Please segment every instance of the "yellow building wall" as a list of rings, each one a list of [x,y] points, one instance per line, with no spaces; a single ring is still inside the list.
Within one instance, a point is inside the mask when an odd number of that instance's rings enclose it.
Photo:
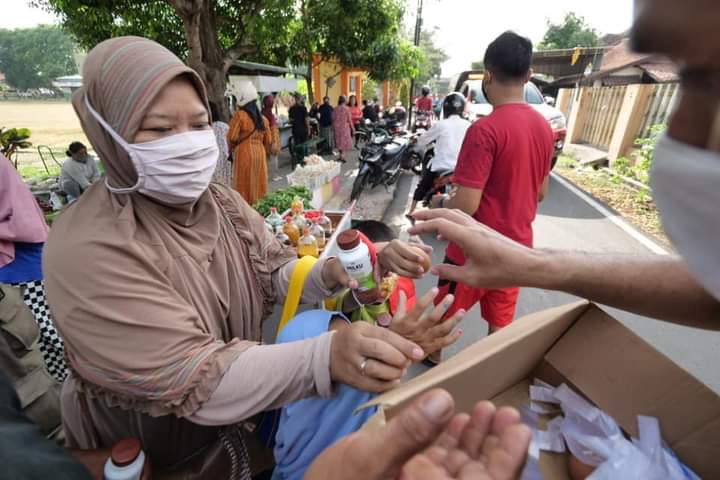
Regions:
[[[360,69],[344,67],[335,62],[322,60],[316,55],[314,60],[313,73],[313,79],[314,101],[321,103],[323,97],[328,96],[332,105],[336,105],[340,94],[348,97],[353,94],[357,96],[359,105],[362,101],[362,92],[363,76],[367,73]],[[327,79],[334,78],[334,85],[330,87],[327,86]]]

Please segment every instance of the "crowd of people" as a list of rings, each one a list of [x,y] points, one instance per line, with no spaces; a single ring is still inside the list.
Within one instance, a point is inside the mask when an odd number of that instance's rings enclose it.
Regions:
[[[438,152],[421,189],[440,168],[454,167],[457,187],[451,194],[435,198],[429,210],[412,213],[412,234],[436,234],[449,241],[445,262],[430,269],[441,281],[412,305],[394,305],[389,326],[353,319],[349,312],[310,311],[293,318],[273,345],[263,343],[262,326],[275,304],[284,301],[298,260],[295,252],[278,242],[249,204],[264,193],[263,186],[246,178],[267,176],[266,155],[278,151],[271,97],[260,105],[253,86],[242,89],[231,125],[222,125],[210,106],[201,77],[162,45],[137,37],[119,37],[100,43],[87,55],[81,88],[73,97],[73,106],[104,169],[102,182],[84,144],[70,145],[65,191],[79,193],[49,231],[34,198],[8,160],[0,156],[0,325],[4,334],[0,343],[0,420],[4,433],[0,456],[11,478],[89,478],[87,471],[49,439],[63,437],[66,447],[80,451],[107,448],[124,437],[137,437],[161,478],[250,478],[264,467],[257,439],[258,416],[280,409],[274,478],[415,479],[511,479],[520,473],[532,434],[517,411],[480,400],[470,415],[456,412],[451,395],[437,389],[420,396],[380,429],[360,430],[369,413],[354,417],[347,415],[371,396],[395,388],[411,364],[432,357],[459,337],[454,327],[477,301],[493,332],[512,322],[519,286],[559,290],[657,319],[720,331],[720,260],[716,248],[720,137],[717,126],[720,103],[718,44],[698,49],[696,39],[707,39],[714,23],[697,23],[698,11],[655,0],[665,8],[639,11],[632,41],[641,51],[668,54],[681,65],[683,96],[656,150],[651,182],[662,220],[680,255],[630,257],[533,249],[532,221],[547,190],[553,146],[548,123],[524,102],[523,87],[530,73],[531,41],[507,31],[486,49],[483,88],[494,113],[470,125],[458,115],[464,101],[451,95],[445,100],[446,116],[420,139],[437,142]],[[415,278],[428,272],[414,247],[384,234],[382,227],[356,225],[367,232],[378,270]],[[306,281],[301,301],[314,304],[358,287],[335,257],[315,262]],[[352,148],[352,133],[359,118],[357,101],[340,98],[334,109],[328,101],[316,108],[322,136],[342,150]],[[298,138],[308,134],[310,113],[299,98],[289,112]],[[720,19],[720,9],[711,5],[701,15]],[[365,105],[361,117],[378,115]]]

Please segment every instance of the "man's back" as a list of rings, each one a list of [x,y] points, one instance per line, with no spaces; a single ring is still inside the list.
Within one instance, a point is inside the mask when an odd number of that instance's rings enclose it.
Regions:
[[[459,157],[454,179],[459,185],[484,191],[479,206],[473,217],[479,221],[513,239],[528,246],[533,244],[532,223],[536,216],[539,193],[544,180],[549,174],[553,148],[552,132],[546,120],[529,105],[521,103],[499,105],[488,117],[478,120],[468,131]],[[451,244],[447,255],[454,261],[459,262],[463,260],[462,250]]]
[[[440,121],[432,126],[431,129],[418,138],[418,145],[424,146],[433,141],[436,141],[435,152],[435,156],[432,160],[431,165],[431,171],[437,172],[455,169],[459,153],[467,131],[471,125],[468,121],[458,115],[453,115],[448,118]]]
[[[418,111],[424,111],[428,112],[433,110],[433,102],[431,97],[427,96],[423,96],[423,97],[418,98],[416,102],[416,106]]]

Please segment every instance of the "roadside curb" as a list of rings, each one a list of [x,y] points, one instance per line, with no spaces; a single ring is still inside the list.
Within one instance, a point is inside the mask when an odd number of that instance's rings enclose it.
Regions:
[[[558,173],[551,172],[551,176],[563,186],[595,210],[601,214],[611,222],[653,253],[660,255],[668,255],[671,253],[649,237],[618,214],[613,212],[607,207],[596,200],[592,196]]]

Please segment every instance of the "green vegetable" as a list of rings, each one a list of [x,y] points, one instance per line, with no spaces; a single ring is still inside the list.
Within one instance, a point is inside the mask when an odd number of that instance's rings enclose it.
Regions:
[[[312,199],[312,192],[305,187],[295,186],[292,186],[269,193],[252,206],[264,217],[268,216],[272,207],[277,208],[278,212],[282,213],[290,208],[292,202],[295,197],[299,197],[303,199],[306,206],[309,206]]]

